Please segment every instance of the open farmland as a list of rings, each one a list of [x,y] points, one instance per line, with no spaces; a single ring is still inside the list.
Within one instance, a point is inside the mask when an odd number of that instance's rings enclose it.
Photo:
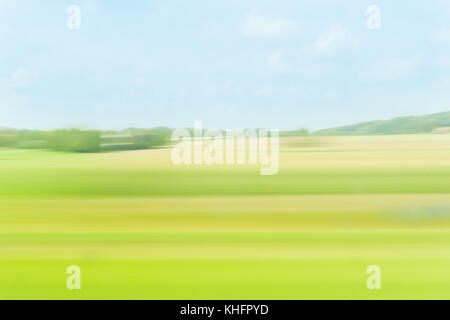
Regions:
[[[80,154],[31,150],[0,150],[0,299],[335,299],[423,299],[450,298],[450,140],[450,135],[403,135],[397,136],[287,138],[281,139],[280,170],[276,176],[260,176],[258,166],[174,166],[168,149],[92,154]],[[372,292],[366,288],[366,267],[379,264],[382,271],[382,290]],[[82,291],[69,291],[66,287],[68,265],[80,265],[82,272]]]

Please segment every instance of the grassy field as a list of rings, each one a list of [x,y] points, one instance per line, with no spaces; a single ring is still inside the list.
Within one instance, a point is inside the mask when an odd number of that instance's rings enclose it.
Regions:
[[[450,135],[407,135],[400,136],[342,137],[283,139],[280,157],[280,173],[275,176],[259,176],[259,166],[176,166],[172,164],[169,149],[95,154],[77,154],[22,150],[0,150],[0,299],[332,299],[450,299]],[[66,287],[66,267],[79,264],[82,272],[82,290],[69,291]],[[369,291],[366,286],[366,267],[377,264],[382,270],[382,290]]]

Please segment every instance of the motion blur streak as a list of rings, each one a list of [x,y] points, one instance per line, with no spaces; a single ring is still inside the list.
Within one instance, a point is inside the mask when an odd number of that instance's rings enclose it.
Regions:
[[[0,299],[50,299],[103,299],[112,298],[135,299],[219,299],[380,298],[450,298],[450,161],[449,134],[394,136],[305,138],[281,138],[280,171],[277,176],[259,176],[259,166],[232,166],[176,167],[170,160],[170,148],[94,154],[2,149],[0,156]],[[383,290],[370,292],[366,287],[366,267],[379,264],[383,271]],[[66,267],[77,264],[82,270],[82,291],[66,290]]]

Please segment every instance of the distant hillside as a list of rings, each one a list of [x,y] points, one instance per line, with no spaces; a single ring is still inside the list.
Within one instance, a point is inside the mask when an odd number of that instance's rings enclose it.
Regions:
[[[389,120],[381,120],[365,122],[346,126],[326,129],[314,132],[315,135],[377,135],[400,134],[430,133],[439,128],[450,127],[450,111],[422,116],[410,116],[394,118]]]

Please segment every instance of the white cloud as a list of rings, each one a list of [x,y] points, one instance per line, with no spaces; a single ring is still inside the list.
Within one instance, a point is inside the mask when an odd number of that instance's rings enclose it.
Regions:
[[[450,45],[450,28],[443,28],[436,30],[436,31],[434,35],[434,40],[439,43],[445,45]]]
[[[89,13],[97,13],[100,7],[98,0],[84,0],[83,2],[82,9]]]
[[[270,70],[276,73],[287,73],[303,77],[311,77],[315,78],[324,76],[328,73],[326,65],[316,59],[312,59],[300,49],[278,49],[268,57],[268,66]]]
[[[350,49],[354,49],[357,45],[357,41],[353,37],[351,31],[341,26],[337,25],[329,28],[326,33],[320,36],[316,41],[313,46],[314,51],[319,54],[324,55],[333,55],[346,50]]]
[[[377,64],[373,67],[372,71],[367,74],[367,78],[384,81],[385,80],[396,80],[405,78],[410,77],[415,75],[421,63],[420,57],[416,56],[415,57],[407,58],[384,60]]]
[[[297,33],[299,29],[297,23],[293,20],[284,17],[280,17],[258,16],[252,13],[247,16],[245,21],[240,25],[238,29],[244,36],[253,37],[276,37],[281,36],[292,35]]]
[[[446,56],[444,56],[440,57],[437,61],[437,65],[440,67],[445,68],[449,68],[450,66],[450,57]]]
[[[21,67],[20,67],[16,69],[11,76],[11,78],[15,84],[21,86],[25,86],[34,82],[37,78],[37,74],[32,70],[27,68]]]
[[[281,55],[281,50],[276,50],[269,58],[269,67],[276,72],[282,72],[287,71],[287,66],[282,62]]]

